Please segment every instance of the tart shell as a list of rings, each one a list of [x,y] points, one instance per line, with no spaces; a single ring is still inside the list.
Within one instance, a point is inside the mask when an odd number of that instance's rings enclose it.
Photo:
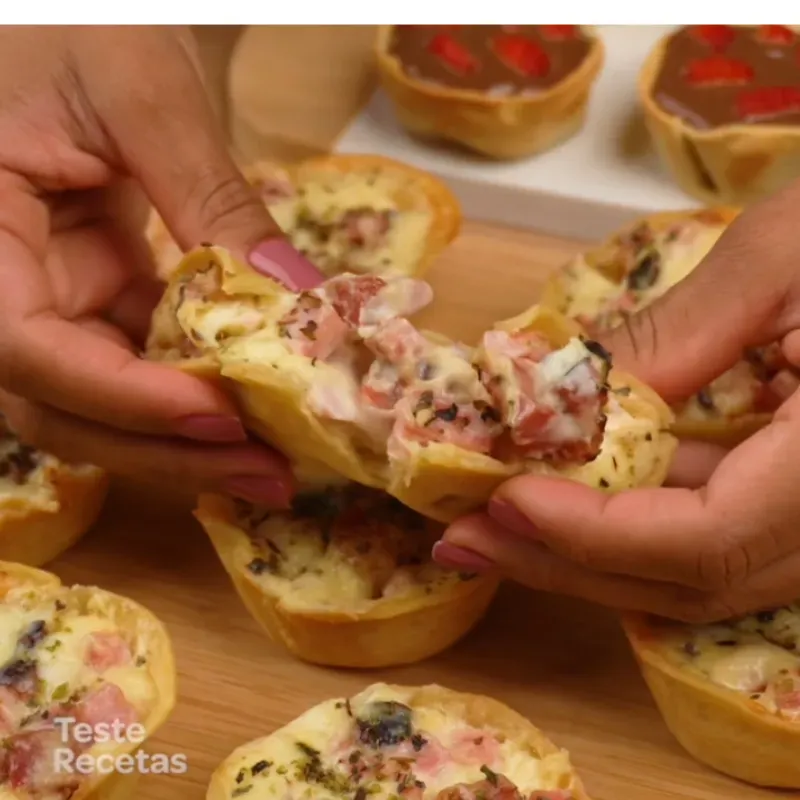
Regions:
[[[419,597],[382,600],[364,613],[340,612],[328,609],[300,610],[285,607],[278,594],[267,591],[246,567],[254,555],[247,534],[237,523],[233,501],[223,496],[201,495],[195,515],[205,530],[247,610],[274,641],[283,644],[292,655],[305,661],[332,667],[359,668],[375,668],[414,663],[432,656],[448,648],[469,632],[485,614],[498,588],[499,578],[495,576],[480,576]]]
[[[647,685],[667,727],[681,746],[697,760],[729,776],[750,783],[771,788],[800,789],[800,725],[780,719],[739,693],[718,686],[670,662],[663,652],[659,640],[659,627],[671,623],[651,620],[646,615],[630,613],[623,616],[623,627]]]
[[[557,84],[533,97],[493,97],[484,92],[447,88],[416,80],[406,75],[397,59],[388,53],[393,25],[379,26],[376,43],[376,59],[382,86],[392,101],[399,121],[410,133],[424,138],[445,140],[456,143],[490,158],[500,160],[513,160],[532,156],[555,147],[577,134],[583,126],[593,85],[604,64],[604,45],[590,27],[583,26],[584,33],[591,37],[589,52],[581,64]]]
[[[670,39],[668,34],[660,40],[649,54],[641,69],[638,81],[638,95],[646,126],[659,157],[681,189],[691,196],[708,205],[722,204],[745,206],[775,192],[800,175],[800,125],[733,124],[706,130],[697,129],[661,108],[653,97],[653,89]]]

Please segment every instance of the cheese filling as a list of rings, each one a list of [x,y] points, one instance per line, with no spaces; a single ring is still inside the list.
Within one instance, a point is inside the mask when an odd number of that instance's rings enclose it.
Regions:
[[[375,796],[413,800],[553,800],[572,800],[573,777],[568,754],[564,750],[543,756],[489,726],[477,728],[436,703],[410,705],[409,692],[377,683],[353,698],[327,701],[313,708],[272,735],[239,748],[225,764],[231,798],[245,796],[250,800],[281,798],[285,800],[338,800]]]
[[[101,725],[117,725],[121,730],[145,718],[158,698],[155,684],[148,670],[146,646],[136,637],[125,634],[93,599],[81,600],[68,588],[45,592],[31,591],[24,587],[11,589],[0,606],[0,732],[3,746],[0,758],[0,792],[26,790],[39,800],[68,800],[83,780],[78,771],[58,770],[54,751],[68,749],[77,755],[87,753],[96,756],[120,746],[114,741],[87,741],[74,733],[76,723],[87,723],[95,733]]]
[[[436,526],[384,493],[353,485],[299,494],[291,512],[268,513],[243,503],[239,505],[239,523],[249,534],[252,550],[247,569],[270,592],[280,596],[285,607],[362,613],[382,602],[447,592],[475,576],[456,573],[438,566],[430,559],[431,548],[441,532]]]
[[[699,673],[715,684],[745,696],[770,712],[788,721],[800,723],[800,604],[795,603],[785,607],[761,612],[722,624],[702,626],[683,626],[670,633],[666,642],[671,659]]]

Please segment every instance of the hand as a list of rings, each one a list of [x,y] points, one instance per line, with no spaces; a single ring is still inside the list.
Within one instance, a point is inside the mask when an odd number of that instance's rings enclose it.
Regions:
[[[565,480],[526,476],[514,478],[498,489],[486,512],[454,522],[434,551],[436,560],[447,566],[476,570],[496,567],[508,577],[538,589],[572,595],[617,608],[645,611],[690,622],[714,621],[791,601],[800,594],[800,392],[792,393],[796,380],[770,425],[731,451],[697,442],[680,445],[668,488],[638,489],[611,495]],[[779,342],[789,365],[800,366],[800,247],[797,236],[800,183],[749,210],[733,224],[698,268],[657,302],[603,339],[618,366],[645,380],[669,402],[687,398],[731,367],[741,356],[743,348]]]
[[[153,279],[153,265],[141,234],[148,208],[142,189],[184,249],[209,240],[229,247],[257,266],[296,287],[315,284],[320,275],[282,239],[279,229],[232,162],[209,105],[187,30],[170,27],[35,27],[0,31],[0,365],[0,409],[23,440],[68,460],[93,463],[113,471],[195,491],[218,489],[273,505],[286,505],[292,492],[292,476],[283,458],[261,445],[249,442],[231,402],[215,386],[137,357],[161,288]]]

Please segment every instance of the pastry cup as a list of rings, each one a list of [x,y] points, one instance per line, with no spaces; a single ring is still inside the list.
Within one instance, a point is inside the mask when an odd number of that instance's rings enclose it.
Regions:
[[[499,578],[495,576],[453,576],[448,580],[426,586],[425,591],[365,602],[357,606],[337,608],[314,600],[309,601],[287,594],[287,582],[261,578],[247,567],[260,552],[237,519],[235,501],[222,496],[202,495],[195,515],[204,528],[244,605],[273,641],[283,644],[291,654],[305,661],[332,667],[359,668],[379,668],[418,662],[445,650],[467,634],[485,614],[498,588]],[[378,538],[371,546],[381,546]]]
[[[324,701],[270,735],[247,743],[234,750],[212,774],[205,800],[228,800],[238,788],[249,787],[254,796],[266,796],[273,785],[271,766],[282,767],[284,759],[295,757],[295,749],[289,744],[303,741],[323,764],[336,761],[335,745],[344,739],[355,725],[353,718],[371,708],[406,709],[410,714],[412,730],[417,719],[426,728],[424,733],[445,738],[453,729],[474,732],[485,731],[487,735],[502,741],[503,753],[514,753],[503,758],[501,763],[486,764],[479,770],[477,766],[468,765],[428,777],[427,784],[435,793],[449,787],[444,782],[450,777],[455,782],[481,780],[493,785],[499,774],[518,782],[521,795],[536,800],[590,800],[580,778],[574,770],[567,752],[556,745],[526,718],[493,698],[454,691],[438,685],[411,687],[377,683],[369,686],[355,696]],[[538,763],[538,770],[524,769],[534,761]],[[414,756],[408,759],[412,770],[416,769]]]
[[[444,183],[428,173],[401,162],[378,155],[333,154],[308,159],[292,164],[278,164],[266,161],[256,162],[243,168],[244,175],[253,186],[267,188],[263,199],[278,224],[299,248],[303,247],[302,234],[298,232],[296,221],[303,213],[304,195],[318,185],[340,185],[351,196],[363,196],[365,207],[390,208],[398,212],[401,228],[376,266],[370,255],[354,247],[348,251],[346,261],[348,271],[381,274],[421,275],[459,232],[461,224],[461,210],[457,199]],[[151,211],[147,234],[160,277],[166,279],[183,254],[157,214]],[[317,259],[317,267],[329,276],[343,270]]]
[[[521,472],[567,477],[612,491],[641,486],[660,485],[664,480],[677,442],[667,429],[674,418],[666,405],[653,391],[631,376],[612,369],[608,380],[619,424],[610,427],[599,456],[589,463],[556,469],[543,461],[509,463],[444,442],[410,447],[402,456],[393,459],[366,446],[358,427],[319,418],[308,402],[314,365],[310,359],[285,352],[277,336],[270,333],[267,338],[229,337],[222,343],[209,344],[219,372],[235,395],[249,428],[301,468],[324,468],[357,483],[383,489],[422,515],[446,523],[483,506],[500,483]],[[188,255],[175,274],[177,284],[207,271],[213,262],[221,277],[221,293],[233,303],[247,303],[248,308],[262,309],[269,333],[294,297],[286,289],[233,260],[228,252],[220,248],[203,248]],[[550,309],[538,305],[515,318],[496,324],[495,330],[538,332],[557,349],[583,334],[579,326]],[[201,299],[193,311],[184,311],[185,333],[203,325],[202,319],[225,301],[217,294],[211,303]],[[154,329],[150,339],[160,345],[147,351],[150,358],[182,366],[181,360],[169,356],[176,351],[165,344],[165,337]],[[268,356],[258,349],[268,347]]]
[[[653,89],[659,73],[669,39],[668,34],[657,43],[643,64],[638,81],[638,95],[646,126],[659,157],[680,188],[691,196],[708,205],[722,204],[744,206],[775,192],[800,175],[800,125],[755,124],[751,123],[733,124],[705,130],[696,128],[661,108],[653,97]]]
[[[664,212],[641,217],[622,230],[613,234],[597,246],[579,255],[551,275],[546,282],[541,297],[541,302],[567,316],[591,317],[601,312],[607,302],[619,295],[625,275],[614,267],[614,255],[619,236],[645,223],[655,232],[662,232],[683,221],[701,215],[709,216],[709,221],[720,220],[715,225],[728,225],[740,214],[739,209],[723,206],[708,209]],[[731,447],[749,437],[768,424],[773,417],[770,413],[752,412],[730,417],[710,415],[701,419],[694,418],[676,406],[671,431],[680,439],[700,440]],[[670,262],[654,295],[662,293],[690,273],[715,241],[715,234],[711,232],[709,240],[695,253],[689,253],[687,258]]]
[[[493,159],[512,160],[532,156],[553,148],[577,134],[583,126],[593,85],[604,64],[604,45],[591,27],[582,26],[584,32],[591,37],[590,49],[583,62],[560,82],[534,96],[516,97],[491,96],[485,92],[456,89],[434,85],[405,75],[397,59],[389,53],[392,25],[379,26],[376,44],[376,59],[382,85],[392,102],[399,121],[410,133],[425,138],[453,142]]]
[[[93,525],[101,512],[107,493],[109,482],[107,474],[98,468],[87,465],[75,466],[63,463],[50,456],[44,456],[45,462],[31,474],[31,480],[22,491],[0,495],[0,560],[17,562],[32,566],[44,565],[78,542]]]
[[[141,724],[148,739],[160,728],[167,719],[175,705],[177,676],[172,645],[163,623],[147,609],[128,598],[91,586],[64,586],[55,574],[24,565],[1,561],[0,568],[0,602],[4,601],[9,592],[25,591],[27,598],[50,600],[92,615],[97,615],[111,620],[120,631],[137,643],[146,654],[146,667],[155,688],[154,701]],[[136,795],[140,773],[134,769],[128,773],[98,771],[87,774],[71,800],[128,800]],[[116,758],[125,754],[135,755],[147,742],[123,741],[104,751]],[[9,800],[26,800],[30,795],[25,791],[4,790]]]
[[[678,665],[665,654],[661,636],[664,631],[677,624],[636,613],[623,615],[623,626],[646,683],[667,727],[681,746],[697,760],[729,776],[746,782],[771,788],[800,789],[800,724],[790,722],[770,713],[746,695],[720,686]]]

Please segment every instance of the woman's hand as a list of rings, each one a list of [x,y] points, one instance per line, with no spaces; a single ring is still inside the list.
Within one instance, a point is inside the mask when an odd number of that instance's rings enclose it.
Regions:
[[[167,367],[144,362],[137,355],[160,291],[141,232],[147,209],[142,189],[184,248],[208,240],[231,247],[254,265],[295,286],[313,285],[320,276],[282,240],[280,231],[231,161],[209,105],[187,30],[171,27],[35,27],[0,31],[0,408],[23,439],[64,458],[97,464],[113,471],[195,490],[223,489],[252,500],[285,506],[292,493],[292,477],[283,458],[260,445],[250,443],[230,401],[215,387]]]
[[[570,481],[527,476],[515,478],[498,489],[486,513],[467,517],[452,524],[434,551],[439,563],[464,569],[497,568],[512,579],[539,589],[573,595],[610,606],[651,612],[687,621],[713,621],[794,600],[800,593],[800,392],[793,392],[795,381],[771,424],[730,452],[702,443],[685,443],[678,451],[669,488],[637,489],[612,496]],[[745,347],[780,342],[788,363],[800,366],[800,185],[796,185],[746,212],[727,231],[700,267],[659,301],[603,340],[618,366],[640,377],[670,402],[690,396],[734,364]]]

